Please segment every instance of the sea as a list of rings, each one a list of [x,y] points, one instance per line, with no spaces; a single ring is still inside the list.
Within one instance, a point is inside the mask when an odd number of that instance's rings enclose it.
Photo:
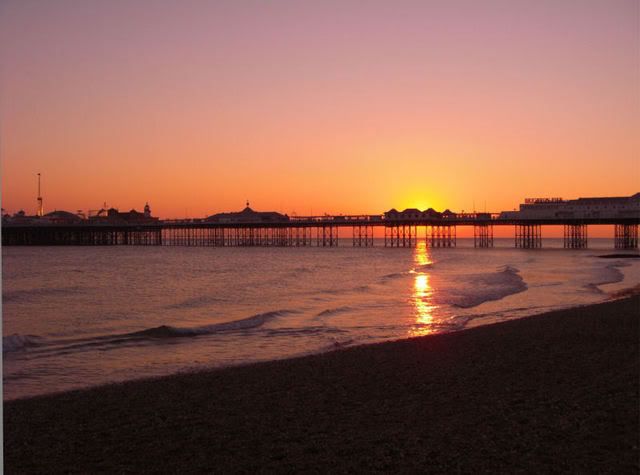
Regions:
[[[421,242],[414,248],[385,248],[380,240],[371,248],[352,247],[350,240],[341,240],[338,247],[263,248],[259,247],[231,248],[118,246],[112,247],[2,247],[3,398],[9,400],[123,381],[325,352],[352,346],[457,331],[559,309],[607,300],[640,283],[640,259],[602,258],[597,256],[614,253],[612,239],[589,239],[589,250],[564,250],[562,239],[544,239],[542,249],[528,250],[514,248],[513,239],[496,239],[494,248],[474,249],[472,239],[458,239],[456,248],[432,248]]]

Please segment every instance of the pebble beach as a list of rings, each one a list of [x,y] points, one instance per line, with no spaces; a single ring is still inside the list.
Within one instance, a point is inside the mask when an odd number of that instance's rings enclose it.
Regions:
[[[136,381],[6,402],[4,407],[5,473],[188,472],[322,471],[549,472],[637,473],[639,416],[639,343],[640,295],[614,301],[559,311],[457,332],[351,348],[314,356]]]

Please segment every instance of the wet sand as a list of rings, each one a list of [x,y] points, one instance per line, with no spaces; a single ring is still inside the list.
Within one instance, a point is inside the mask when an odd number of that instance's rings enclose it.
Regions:
[[[102,472],[211,472],[298,471],[329,472],[362,471],[501,472],[527,471],[635,473],[639,470],[639,342],[640,296],[447,334],[348,349],[310,357],[133,382],[4,403],[5,473]]]

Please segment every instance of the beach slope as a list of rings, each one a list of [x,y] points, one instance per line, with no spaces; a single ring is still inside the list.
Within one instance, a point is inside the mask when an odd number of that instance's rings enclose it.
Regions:
[[[4,403],[5,473],[124,472],[384,471],[479,472],[556,471],[626,473],[639,471],[639,337],[640,297],[636,296],[616,301],[541,315],[454,333],[353,348],[309,357],[127,383]]]

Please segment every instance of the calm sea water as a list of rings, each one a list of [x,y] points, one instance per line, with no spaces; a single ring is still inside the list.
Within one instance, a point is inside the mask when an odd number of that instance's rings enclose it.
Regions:
[[[600,259],[595,256],[613,252],[611,240],[591,239],[589,250],[563,250],[561,240],[545,240],[543,250],[516,250],[511,239],[498,240],[494,249],[474,249],[472,241],[460,239],[456,249],[429,249],[422,244],[412,249],[357,248],[346,241],[337,248],[292,248],[12,247],[2,249],[4,398],[9,399],[187,370],[304,355],[354,345],[459,330],[550,310],[605,300],[610,293],[640,284],[640,263],[632,259]]]

